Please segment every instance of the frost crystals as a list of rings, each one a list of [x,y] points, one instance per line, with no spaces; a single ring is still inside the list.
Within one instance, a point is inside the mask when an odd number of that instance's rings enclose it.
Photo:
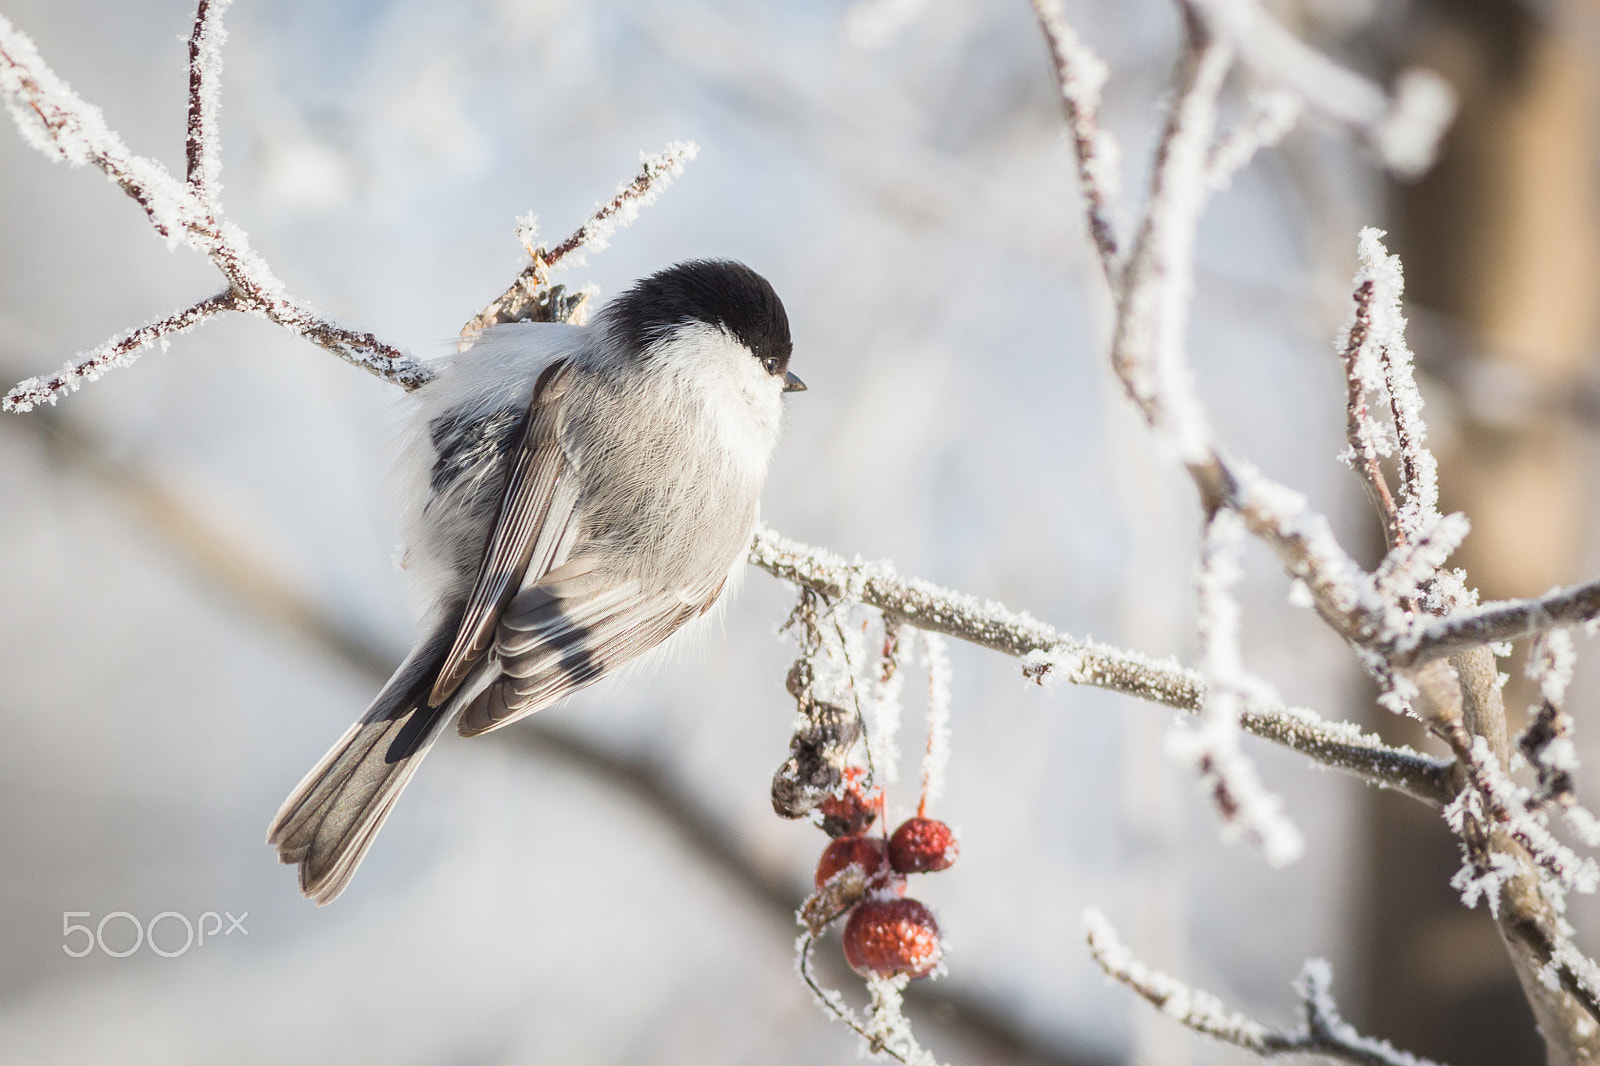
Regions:
[[[1276,1031],[1226,1006],[1216,995],[1193,987],[1140,961],[1121,941],[1113,927],[1098,910],[1090,909],[1084,915],[1086,936],[1092,957],[1108,977],[1126,986],[1166,1014],[1193,1031],[1268,1058],[1283,1056],[1314,1055],[1362,1066],[1438,1066],[1429,1061],[1396,1049],[1385,1041],[1361,1035],[1343,1019],[1330,992],[1332,971],[1323,959],[1308,959],[1293,986],[1300,1000],[1302,1024],[1298,1031]]]
[[[1230,591],[1240,577],[1239,558],[1245,536],[1244,521],[1231,511],[1218,511],[1207,525],[1201,551],[1198,584],[1201,655],[1206,677],[1206,702],[1197,727],[1182,723],[1168,736],[1168,749],[1174,757],[1197,768],[1225,827],[1225,835],[1243,836],[1260,848],[1270,864],[1278,868],[1297,860],[1304,851],[1304,838],[1283,812],[1281,799],[1265,790],[1254,765],[1239,747],[1239,722],[1246,697],[1262,692],[1264,685],[1244,672],[1239,646],[1239,608]]]

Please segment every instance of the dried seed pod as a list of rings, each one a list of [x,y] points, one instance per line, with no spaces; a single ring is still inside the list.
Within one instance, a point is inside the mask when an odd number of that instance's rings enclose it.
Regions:
[[[813,680],[813,668],[809,659],[802,657],[795,661],[786,675],[785,686],[790,695],[798,701],[804,700]]]
[[[799,916],[814,938],[821,938],[829,924],[864,900],[868,891],[864,874],[860,866],[846,865],[802,903]]]
[[[859,719],[854,712],[835,704],[810,700],[801,705],[801,723],[791,739],[790,756],[774,775],[772,785],[773,810],[785,818],[801,818],[838,789],[844,778],[844,768],[848,753],[860,735]]]
[[[942,942],[937,923],[932,913],[925,905],[913,899],[868,899],[855,907],[846,923],[843,939],[845,957],[852,969],[863,976],[892,976],[904,974],[914,978],[925,976],[937,966],[942,956]]]
[[[951,866],[959,855],[959,846],[950,827],[941,821],[920,817],[909,818],[895,830],[888,843],[888,858],[894,870],[902,874],[941,871]]]

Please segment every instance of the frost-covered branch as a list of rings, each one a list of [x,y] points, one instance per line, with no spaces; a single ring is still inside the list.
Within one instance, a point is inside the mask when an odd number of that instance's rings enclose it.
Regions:
[[[1330,992],[1331,968],[1321,959],[1307,960],[1294,986],[1300,1001],[1301,1027],[1293,1031],[1274,1030],[1230,1008],[1212,993],[1197,989],[1140,961],[1121,941],[1113,927],[1097,909],[1084,913],[1086,936],[1091,955],[1107,976],[1131,989],[1162,1012],[1193,1031],[1249,1051],[1262,1058],[1311,1055],[1360,1066],[1438,1066],[1430,1061],[1395,1048],[1386,1041],[1361,1035],[1343,1019]]]
[[[922,786],[917,812],[919,817],[928,817],[930,805],[941,799],[944,792],[945,775],[951,752],[950,736],[951,686],[952,672],[945,638],[938,634],[921,634],[928,671],[928,698],[926,740],[923,757]]]
[[[1111,135],[1098,126],[1098,110],[1107,72],[1104,62],[1084,44],[1065,18],[1060,0],[1031,0],[1051,54],[1052,65],[1076,159],[1080,186],[1090,231],[1106,277],[1115,287],[1120,273],[1118,240],[1109,212],[1109,203],[1118,187],[1119,150]]]
[[[1194,41],[1181,60],[1176,96],[1158,150],[1145,214],[1121,282],[1110,361],[1130,398],[1136,403],[1156,438],[1189,467],[1208,463],[1213,453],[1209,430],[1184,357],[1184,341],[1193,281],[1193,252],[1196,226],[1207,197],[1205,172],[1217,116],[1217,98],[1233,58],[1230,48],[1214,40]]]
[[[1455,97],[1447,82],[1429,70],[1414,69],[1402,72],[1392,98],[1377,85],[1339,65],[1297,38],[1269,14],[1260,0],[1185,0],[1188,6],[1200,14],[1212,34],[1230,41],[1244,62],[1260,77],[1296,93],[1319,111],[1360,131],[1392,171],[1403,177],[1415,177],[1431,167],[1439,138],[1455,112]]]
[[[1199,713],[1204,704],[1205,684],[1201,675],[1170,660],[1159,661],[1097,642],[1077,640],[1022,612],[915,578],[902,578],[888,562],[849,561],[835,553],[786,539],[770,529],[761,528],[753,544],[749,561],[772,575],[828,597],[862,603],[901,618],[915,626],[1022,659],[1025,673],[1042,683],[1060,681],[1107,689],[1191,713]],[[1393,747],[1347,723],[1329,722],[1306,710],[1248,702],[1239,722],[1245,731],[1386,787],[1394,788],[1436,806],[1448,801],[1456,792],[1449,782],[1449,763],[1400,747]]]
[[[1460,726],[1451,731],[1452,745],[1473,787],[1462,791],[1445,812],[1453,830],[1460,836],[1465,832],[1463,819],[1470,816],[1485,824],[1496,823],[1521,844],[1537,864],[1565,890],[1591,894],[1600,886],[1600,867],[1593,859],[1579,856],[1554,836],[1539,815],[1529,807],[1530,793],[1507,777],[1483,736],[1473,736]]]
[[[1181,63],[1175,99],[1157,155],[1145,217],[1120,286],[1111,355],[1114,370],[1157,439],[1183,462],[1197,487],[1206,514],[1225,507],[1241,515],[1250,531],[1273,549],[1292,578],[1304,584],[1320,614],[1345,638],[1365,643],[1382,631],[1386,610],[1370,578],[1338,544],[1326,519],[1310,510],[1303,497],[1222,453],[1213,439],[1194,387],[1183,344],[1191,293],[1194,233],[1208,194],[1206,173],[1217,114],[1217,97],[1233,57],[1229,47],[1197,30]]]
[[[1554,805],[1562,811],[1568,821],[1590,846],[1600,845],[1600,820],[1578,803],[1574,778],[1579,768],[1577,749],[1572,738],[1573,720],[1564,705],[1566,690],[1571,681],[1576,657],[1570,633],[1563,629],[1545,633],[1535,640],[1528,656],[1527,675],[1539,685],[1540,697],[1529,713],[1527,727],[1517,740],[1517,748],[1537,773],[1538,789],[1529,804],[1539,807]]]
[[[1556,1062],[1600,1053],[1599,969],[1576,949],[1561,913],[1566,890],[1592,891],[1600,871],[1550,834],[1542,801],[1506,777],[1506,718],[1490,643],[1584,621],[1600,614],[1600,583],[1479,610],[1460,573],[1442,568],[1468,529],[1461,515],[1440,515],[1435,461],[1428,449],[1401,309],[1402,273],[1375,229],[1361,234],[1352,319],[1343,337],[1349,453],[1382,518],[1390,551],[1373,574],[1364,571],[1336,541],[1328,522],[1297,494],[1223,452],[1213,439],[1193,384],[1183,344],[1193,279],[1193,243],[1199,214],[1235,158],[1248,159],[1251,137],[1214,142],[1218,98],[1235,49],[1263,80],[1300,96],[1306,104],[1359,126],[1397,172],[1425,166],[1450,106],[1448,93],[1430,75],[1406,75],[1393,103],[1377,88],[1307,49],[1267,15],[1257,0],[1183,0],[1187,38],[1165,131],[1158,145],[1145,212],[1125,271],[1111,279],[1116,312],[1111,365],[1157,441],[1185,466],[1196,486],[1208,532],[1202,552],[1201,638],[1215,707],[1237,698],[1248,676],[1228,657],[1215,654],[1231,600],[1214,594],[1220,572],[1213,537],[1220,516],[1235,516],[1274,553],[1324,620],[1347,641],[1382,686],[1385,706],[1417,712],[1458,757],[1448,783],[1450,824],[1469,858],[1457,882],[1466,897],[1487,896]],[[1240,824],[1238,789],[1213,769],[1228,747],[1214,740],[1201,761],[1228,825]],[[1397,458],[1399,489],[1391,493],[1380,460]]]
[[[1385,435],[1379,451],[1382,455],[1394,454],[1398,460],[1401,495],[1394,517],[1397,541],[1418,540],[1445,520],[1438,511],[1439,495],[1437,463],[1428,447],[1422,397],[1414,379],[1415,358],[1406,339],[1407,321],[1402,310],[1404,279],[1400,257],[1389,253],[1381,241],[1385,232],[1368,226],[1359,234],[1357,250],[1359,264],[1355,279],[1358,290],[1370,284],[1372,293],[1366,303],[1363,348],[1354,362],[1362,367],[1360,386],[1376,398],[1386,396],[1393,430]]]
[[[1112,280],[1117,310],[1111,353],[1114,370],[1156,437],[1184,463],[1197,487],[1206,514],[1225,508],[1241,515],[1251,532],[1274,550],[1290,576],[1304,586],[1321,616],[1343,637],[1361,647],[1395,643],[1406,626],[1398,606],[1338,543],[1326,519],[1309,508],[1301,495],[1266,478],[1249,465],[1226,456],[1215,443],[1196,394],[1184,350],[1196,226],[1222,160],[1239,152],[1214,141],[1218,95],[1233,58],[1233,42],[1256,50],[1261,34],[1284,33],[1255,4],[1220,2],[1192,6],[1205,17],[1188,21],[1189,42],[1182,59],[1169,119],[1159,145],[1144,216],[1125,271]],[[1351,388],[1376,386],[1381,365],[1390,394],[1399,404],[1395,416],[1401,432],[1410,429],[1409,354],[1403,347],[1403,320],[1398,313],[1398,270],[1377,261],[1382,250],[1375,236],[1364,235],[1363,258],[1376,276],[1360,312],[1367,315],[1353,340],[1367,349],[1360,361],[1362,376]],[[1431,470],[1407,468],[1406,484],[1417,496],[1412,515],[1430,515],[1436,496],[1426,496]],[[1057,12],[1043,22],[1050,40],[1076,40]],[[1416,434],[1406,436],[1405,459],[1427,454]],[[1377,454],[1375,441],[1360,440],[1356,455]],[[1429,543],[1444,544],[1451,530],[1441,530]],[[1390,567],[1407,576],[1417,567]],[[1381,331],[1369,319],[1382,313]]]
[[[843,1023],[861,1038],[863,1055],[883,1055],[909,1066],[939,1066],[937,1060],[918,1043],[902,1011],[902,997],[907,983],[905,978],[869,978],[867,983],[871,1000],[866,1019],[861,1018],[848,1004],[838,990],[827,988],[815,976],[812,965],[812,953],[817,937],[808,929],[796,941],[796,969],[803,982],[812,993],[817,1003],[827,1014]]]
[[[1469,739],[1459,730],[1455,742],[1465,750],[1470,784],[1446,810],[1446,818],[1461,841],[1465,862],[1451,881],[1466,906],[1474,907],[1480,898],[1486,901],[1509,947],[1541,1029],[1552,1049],[1552,1062],[1588,1062],[1600,1051],[1600,967],[1577,947],[1565,916],[1567,887],[1592,892],[1595,873],[1593,860],[1581,859],[1556,840],[1527,804],[1527,794],[1505,776],[1479,736]]]
[[[1302,99],[1291,91],[1277,90],[1259,90],[1251,94],[1248,114],[1213,145],[1206,164],[1206,185],[1213,192],[1226,189],[1236,174],[1245,167],[1260,150],[1277,145],[1295,125],[1303,109]]]
[[[192,318],[181,312],[111,340],[49,380],[29,379],[0,400],[0,409],[25,412],[43,401],[50,403],[111,367],[127,365],[138,350],[228,308],[260,315],[383,379],[411,388],[429,379],[428,369],[373,335],[337,325],[287,294],[282,283],[250,247],[246,234],[229,220],[215,200],[219,161],[216,126],[223,0],[204,0],[199,4],[190,47],[190,98],[186,137],[187,179],[180,182],[158,160],[134,154],[106,122],[100,110],[84,101],[44,62],[31,40],[0,15],[0,93],[24,140],[54,160],[74,166],[94,165],[142,207],[157,233],[173,248],[181,243],[208,257],[228,282],[229,304],[225,309],[213,297],[189,310],[209,306],[208,313]],[[124,347],[135,334],[142,340],[132,347]]]
[[[1600,617],[1600,579],[1580,585],[1556,590],[1536,598],[1493,603],[1447,616],[1428,623],[1403,640],[1388,657],[1398,666],[1414,666],[1451,655],[1462,650],[1491,643],[1521,639],[1555,629],[1586,623]]]
[[[1353,297],[1353,311],[1340,347],[1345,368],[1347,437],[1349,449],[1345,457],[1359,475],[1384,528],[1387,547],[1392,551],[1403,541],[1396,505],[1379,461],[1392,450],[1383,426],[1373,417],[1367,396],[1381,393],[1380,369],[1373,340],[1372,304],[1375,287],[1374,279],[1358,277]]]
[[[6,397],[5,406],[8,410],[26,411],[39,404],[54,403],[57,398],[97,379],[112,369],[129,365],[141,351],[157,343],[165,346],[171,338],[192,328],[221,312],[234,308],[232,291],[224,291],[179,311],[118,336],[76,360],[68,363],[54,375],[46,378],[29,378],[16,385]]]
[[[463,337],[498,323],[518,321],[533,317],[540,320],[567,319],[571,312],[540,315],[535,310],[548,304],[544,294],[550,291],[549,279],[556,268],[581,264],[586,253],[604,250],[615,231],[632,223],[642,208],[653,203],[660,190],[669,185],[698,154],[698,146],[690,142],[673,141],[660,153],[641,153],[641,170],[635,177],[620,184],[612,198],[601,206],[573,233],[552,248],[533,244],[536,223],[530,216],[519,225],[519,233],[528,247],[530,262],[508,288],[463,327]]]
[[[1232,511],[1218,511],[1207,522],[1201,548],[1197,589],[1201,659],[1205,675],[1206,693],[1198,725],[1177,727],[1168,737],[1169,752],[1196,769],[1224,825],[1224,836],[1243,836],[1258,847],[1272,866],[1284,866],[1298,859],[1304,851],[1304,837],[1283,811],[1281,799],[1266,790],[1253,763],[1239,747],[1240,718],[1247,698],[1266,687],[1245,672],[1239,646],[1239,607],[1230,590],[1242,575],[1239,561],[1245,534],[1240,518]]]
[[[189,95],[186,146],[186,178],[188,184],[205,203],[214,205],[220,190],[220,135],[217,128],[217,113],[220,103],[221,47],[227,37],[221,23],[221,16],[233,0],[199,0],[193,29],[188,43],[189,61]]]

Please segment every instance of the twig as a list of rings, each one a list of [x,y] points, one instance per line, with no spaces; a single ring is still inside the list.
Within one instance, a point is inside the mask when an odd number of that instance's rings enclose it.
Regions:
[[[1537,806],[1556,805],[1590,846],[1600,845],[1600,821],[1578,803],[1574,779],[1578,766],[1578,754],[1572,738],[1575,723],[1564,705],[1566,691],[1571,682],[1576,656],[1570,633],[1563,629],[1548,631],[1535,640],[1528,654],[1526,673],[1540,687],[1540,697],[1528,714],[1529,724],[1517,740],[1517,747],[1538,775],[1538,789],[1530,804]]]
[[[1229,1008],[1212,993],[1194,988],[1141,962],[1121,941],[1113,927],[1098,910],[1090,909],[1084,914],[1086,935],[1091,955],[1104,972],[1189,1029],[1266,1058],[1311,1054],[1358,1066],[1438,1066],[1430,1061],[1396,1049],[1386,1041],[1361,1035],[1342,1018],[1330,992],[1331,968],[1321,959],[1307,960],[1294,986],[1300,1001],[1302,1027],[1296,1031],[1274,1030]]]
[[[923,1057],[914,1058],[898,1048],[888,1045],[863,1022],[846,1002],[839,991],[822,985],[812,973],[812,953],[817,937],[808,930],[800,935],[796,942],[796,969],[803,982],[812,993],[818,1005],[830,1015],[844,1024],[860,1037],[864,1049],[870,1054],[884,1054],[908,1066],[923,1062]]]
[[[1232,42],[1244,61],[1257,75],[1294,91],[1322,113],[1356,128],[1377,150],[1387,167],[1402,177],[1413,177],[1425,171],[1433,161],[1438,139],[1454,114],[1455,98],[1447,83],[1433,72],[1414,69],[1402,73],[1392,98],[1368,80],[1348,70],[1306,45],[1274,19],[1258,0],[1185,0],[1188,6],[1201,13],[1211,32]]]
[[[1208,188],[1215,192],[1225,189],[1234,177],[1260,150],[1277,145],[1293,127],[1303,110],[1301,98],[1292,92],[1276,89],[1251,92],[1249,113],[1211,148],[1206,166],[1206,181]]]
[[[930,806],[943,795],[946,771],[951,753],[950,723],[952,670],[944,636],[938,634],[922,634],[925,661],[928,668],[928,701],[926,717],[927,734],[923,757],[922,784],[917,811],[918,817],[929,817]],[[886,614],[885,619],[898,618]]]
[[[1122,279],[1111,351],[1111,362],[1127,393],[1141,411],[1152,433],[1189,467],[1207,464],[1215,452],[1184,356],[1184,339],[1193,281],[1193,249],[1197,222],[1208,195],[1204,175],[1217,113],[1217,98],[1233,58],[1230,47],[1214,39],[1193,39],[1182,57],[1175,98],[1158,149],[1145,216]]]
[[[199,0],[193,29],[189,41],[189,93],[186,144],[186,181],[202,201],[214,206],[219,193],[218,180],[220,173],[220,136],[217,129],[221,64],[221,47],[226,38],[220,17],[233,0]]]
[[[132,364],[139,352],[158,342],[165,345],[169,339],[234,306],[232,291],[224,291],[165,317],[125,333],[65,366],[50,378],[29,378],[17,384],[4,399],[6,410],[26,411],[41,403],[54,404],[60,398],[97,379],[110,370]]]
[[[763,527],[753,542],[750,561],[770,574],[833,599],[850,599],[898,616],[920,629],[940,633],[1024,660],[1025,672],[1039,680],[1059,680],[1106,689],[1196,714],[1203,707],[1205,687],[1200,675],[1169,660],[1161,662],[1098,642],[1076,640],[1023,613],[915,578],[901,578],[888,562],[848,561],[835,553],[795,542]],[[1396,789],[1438,807],[1456,793],[1449,781],[1449,763],[1403,748],[1391,747],[1347,724],[1326,722],[1308,710],[1248,704],[1239,722],[1247,732],[1304,754],[1325,765],[1356,774],[1371,782]]]
[[[1197,583],[1197,611],[1201,661],[1205,672],[1206,694],[1198,725],[1180,724],[1168,735],[1169,752],[1196,768],[1224,827],[1224,839],[1241,835],[1261,850],[1271,866],[1280,867],[1296,861],[1304,851],[1304,837],[1283,811],[1281,799],[1266,789],[1255,766],[1239,746],[1240,717],[1248,695],[1265,687],[1245,673],[1239,646],[1239,608],[1230,589],[1243,574],[1239,564],[1245,533],[1241,520],[1233,511],[1219,510],[1207,521],[1202,538]]]
[[[1402,310],[1403,270],[1399,257],[1389,253],[1382,243],[1383,231],[1368,226],[1358,235],[1358,282],[1373,284],[1372,294],[1367,306],[1368,350],[1364,355],[1370,368],[1374,355],[1382,373],[1380,391],[1375,380],[1366,382],[1374,394],[1387,393],[1400,469],[1401,503],[1394,517],[1401,540],[1418,536],[1442,520],[1438,510],[1439,496],[1437,462],[1426,445],[1427,429],[1422,415],[1423,401],[1414,379],[1414,357],[1406,339],[1407,321]]]
[[[1581,585],[1556,590],[1541,597],[1488,604],[1476,609],[1462,611],[1426,624],[1398,642],[1388,653],[1389,660],[1399,667],[1412,667],[1454,654],[1462,650],[1496,642],[1522,639],[1550,630],[1589,622],[1600,616],[1600,579]]]
[[[251,248],[245,233],[228,219],[214,201],[218,154],[215,142],[215,83],[220,73],[221,13],[226,3],[211,0],[199,6],[191,42],[190,107],[186,141],[189,181],[178,181],[159,161],[132,153],[99,112],[73,92],[41,58],[31,40],[0,15],[0,90],[24,140],[51,158],[72,165],[95,165],[142,207],[154,228],[172,246],[182,243],[208,257],[228,282],[232,309],[260,315],[365,370],[409,390],[431,378],[431,370],[372,334],[343,328],[287,295],[281,282]],[[32,379],[6,396],[0,409],[20,412],[69,392],[85,377],[59,374],[61,386],[43,397],[39,391],[43,383]],[[126,364],[127,358],[105,362],[101,369]],[[146,334],[152,341],[166,334]]]
[[[531,310],[541,305],[541,294],[548,289],[551,272],[557,267],[581,262],[581,253],[603,250],[616,230],[632,223],[641,208],[652,204],[660,190],[666,187],[699,152],[694,143],[673,141],[660,154],[641,153],[641,169],[637,176],[620,184],[611,200],[601,205],[579,228],[553,248],[529,247],[530,263],[501,295],[491,302],[462,328],[463,338],[495,324],[524,320]],[[530,219],[523,227],[531,239],[533,224]]]
[[[1527,850],[1535,862],[1564,889],[1591,894],[1600,886],[1600,867],[1593,859],[1580,857],[1559,841],[1528,807],[1526,790],[1515,784],[1505,775],[1484,737],[1471,734],[1459,724],[1441,731],[1448,740],[1475,791],[1481,809],[1477,815],[1480,821],[1497,823]],[[1457,797],[1447,815],[1456,818],[1466,807],[1467,794]],[[1454,823],[1452,827],[1460,836],[1463,827]],[[1600,1017],[1600,1003],[1596,1003],[1598,1017]]]
[[[1396,505],[1379,462],[1380,457],[1387,453],[1380,425],[1373,420],[1367,397],[1377,383],[1377,361],[1372,350],[1372,310],[1375,282],[1370,278],[1359,278],[1353,296],[1354,305],[1341,348],[1345,371],[1347,436],[1350,462],[1360,476],[1369,498],[1383,525],[1387,549],[1391,551],[1403,542]]]
[[[1078,177],[1090,230],[1106,279],[1116,288],[1120,276],[1119,244],[1107,205],[1118,184],[1118,148],[1110,134],[1100,129],[1097,118],[1101,92],[1107,76],[1106,66],[1081,40],[1066,20],[1059,0],[1031,0],[1051,53],[1052,65],[1078,167]]]
[[[1494,656],[1483,647],[1425,666],[1411,675],[1417,682],[1418,705],[1431,730],[1453,748],[1465,786],[1443,814],[1460,841],[1467,861],[1450,882],[1470,908],[1480,897],[1487,899],[1555,1063],[1588,1062],[1600,1053],[1600,969],[1577,949],[1564,916],[1566,890],[1593,891],[1600,874],[1592,860],[1580,858],[1555,839],[1528,802],[1528,791],[1508,780],[1502,767],[1508,751],[1503,700]]]

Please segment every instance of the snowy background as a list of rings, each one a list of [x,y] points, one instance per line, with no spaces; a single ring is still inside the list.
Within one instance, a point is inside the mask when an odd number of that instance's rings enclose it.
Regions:
[[[540,727],[573,744],[501,735],[436,748],[345,896],[325,910],[305,902],[262,838],[278,803],[377,690],[371,660],[399,659],[414,634],[385,488],[400,392],[259,320],[228,316],[42,414],[0,418],[0,1047],[6,1062],[804,1063],[854,1061],[854,1036],[816,1010],[791,969],[792,917],[824,838],[771,815],[767,780],[785,753],[793,708],[780,683],[793,651],[775,635],[791,592],[753,570],[721,633],[649,677],[591,692],[543,714]],[[769,277],[788,305],[803,379],[763,500],[778,531],[1026,609],[1070,632],[1191,659],[1193,489],[1152,452],[1099,361],[1108,308],[1084,236],[1044,51],[1025,3],[940,0],[878,50],[845,40],[842,2],[460,0],[241,0],[229,15],[222,117],[224,202],[295,296],[417,354],[437,353],[522,264],[512,225],[530,208],[557,239],[671,139],[697,141],[700,158],[611,248],[565,279],[615,293],[634,278],[691,255],[739,257]],[[962,862],[913,890],[941,913],[951,968],[912,1013],[933,1051],[954,1062],[1235,1062],[1103,982],[1081,945],[1082,909],[1100,906],[1144,956],[1270,1021],[1288,1021],[1289,982],[1312,953],[1354,976],[1357,784],[1252,745],[1312,846],[1288,871],[1222,842],[1188,772],[1161,754],[1169,713],[1098,691],[1031,687],[1009,659],[955,646],[954,758],[942,814],[962,831]],[[1359,491],[1341,466],[1342,390],[1333,351],[1359,224],[1377,221],[1370,175],[1334,134],[1312,129],[1251,165],[1202,223],[1192,352],[1222,440],[1357,529]],[[8,384],[216,289],[212,268],[189,252],[167,253],[137,209],[97,172],[53,166],[6,127],[0,134],[0,360]],[[181,167],[189,0],[2,0],[3,12],[137,150]],[[1123,140],[1130,179],[1143,174],[1177,31],[1168,3],[1069,4],[1075,23],[1113,67],[1105,121]],[[1258,554],[1246,584],[1247,659],[1290,700],[1344,717],[1347,659]],[[174,958],[64,954],[64,913],[248,912],[246,929]],[[598,751],[657,789],[627,787],[580,754]],[[726,852],[767,881],[735,878],[714,856]],[[332,630],[283,624],[308,605]]]

